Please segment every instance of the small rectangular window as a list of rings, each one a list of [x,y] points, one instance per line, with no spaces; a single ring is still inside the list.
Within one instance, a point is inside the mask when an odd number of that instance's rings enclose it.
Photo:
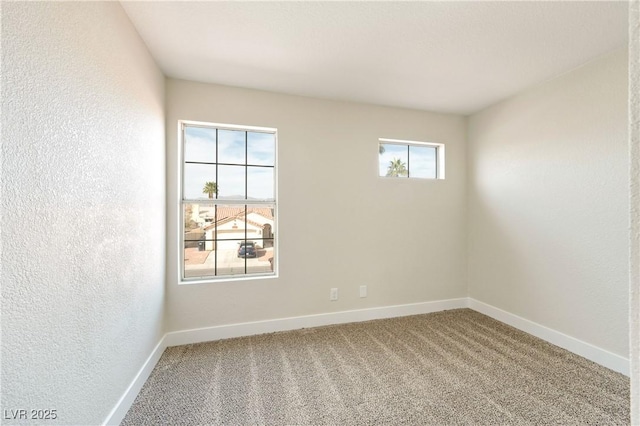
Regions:
[[[276,269],[276,153],[277,129],[238,126],[182,121],[181,126],[182,158],[181,210],[182,246],[181,270],[183,282],[245,277],[274,276]]]
[[[379,139],[379,177],[404,178],[444,179],[444,144],[388,139]]]

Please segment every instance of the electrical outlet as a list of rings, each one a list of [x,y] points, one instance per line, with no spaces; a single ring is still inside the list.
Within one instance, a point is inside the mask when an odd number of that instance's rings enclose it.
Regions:
[[[338,289],[336,288],[331,288],[330,293],[330,299],[331,301],[335,301],[338,300]]]
[[[360,298],[364,298],[367,297],[367,286],[365,285],[361,285],[359,288],[359,296]]]

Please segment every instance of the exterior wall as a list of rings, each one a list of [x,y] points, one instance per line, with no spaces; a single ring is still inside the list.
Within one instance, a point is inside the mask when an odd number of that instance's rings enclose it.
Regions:
[[[628,195],[627,102],[627,49],[621,49],[551,81],[544,83],[472,116],[469,121],[469,249],[469,294],[473,298],[627,358],[629,345],[628,330],[628,222],[629,202]]]
[[[233,248],[237,249],[239,245],[239,241],[223,241],[227,240],[244,239],[246,235],[247,240],[252,240],[263,237],[260,232],[261,230],[252,224],[248,224],[245,235],[245,223],[239,220],[235,222],[237,228],[233,229],[234,223],[233,221],[223,224],[218,227],[218,239],[217,246],[222,249],[226,249]],[[213,238],[214,234],[213,230],[207,232],[207,238]]]
[[[99,424],[104,422],[163,334],[165,262],[164,79],[118,2],[2,2],[2,246],[2,410],[57,409],[55,424]]]
[[[458,116],[330,101],[169,79],[167,83],[168,217],[168,256],[167,313],[169,331],[261,320],[462,297],[466,297],[465,152],[465,118]],[[278,228],[274,230],[278,238],[279,278],[178,286],[179,266],[178,171],[177,120],[187,120],[278,128]],[[378,137],[436,142],[446,144],[447,179],[438,181],[378,178]],[[330,287],[340,288],[340,300],[329,302]],[[368,285],[368,298],[359,298],[359,285]]]

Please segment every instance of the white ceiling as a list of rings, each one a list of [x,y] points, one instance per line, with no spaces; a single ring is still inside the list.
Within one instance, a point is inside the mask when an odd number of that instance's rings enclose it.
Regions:
[[[444,112],[469,114],[536,84],[581,65],[598,56],[624,46],[627,41],[627,2],[262,2],[123,2],[124,8],[165,74],[175,78],[324,98],[355,101]]]

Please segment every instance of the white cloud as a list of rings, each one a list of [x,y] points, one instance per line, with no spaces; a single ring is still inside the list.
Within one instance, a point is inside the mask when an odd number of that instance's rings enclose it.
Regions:
[[[268,165],[273,167],[275,158],[275,135],[266,133],[223,130],[219,129],[218,134],[218,151],[219,161],[223,163],[234,163],[239,165],[194,164],[184,164],[184,198],[189,199],[208,199],[208,195],[202,192],[206,182],[216,182],[218,186],[218,198],[245,198],[245,172],[248,178],[246,190],[250,198],[265,199],[274,199],[274,169],[270,167],[245,167],[245,142],[249,149],[249,164]],[[195,127],[185,127],[185,161],[216,163],[216,133],[215,129]]]
[[[194,127],[185,127],[185,135],[184,158],[187,161],[212,162],[216,162],[215,129],[209,129]]]
[[[218,150],[219,162],[226,163],[241,164],[245,163],[245,131],[218,130]]]

